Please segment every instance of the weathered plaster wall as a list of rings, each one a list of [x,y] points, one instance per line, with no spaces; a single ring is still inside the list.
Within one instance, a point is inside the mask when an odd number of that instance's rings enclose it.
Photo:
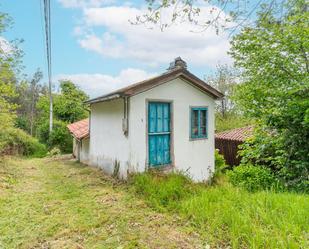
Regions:
[[[171,101],[172,116],[174,131],[172,139],[174,140],[173,145],[174,161],[175,169],[188,172],[191,177],[196,181],[201,181],[208,179],[210,171],[214,171],[214,105],[215,103],[213,99],[196,88],[180,79],[176,79],[140,94],[134,96],[130,98],[129,131],[129,139],[130,153],[129,155],[130,167],[136,171],[144,171],[147,166],[147,159],[148,155],[147,146],[147,129],[146,104],[147,100],[162,100]],[[208,138],[199,140],[190,140],[190,106],[208,106]]]
[[[115,165],[119,165],[119,177],[124,178],[126,177],[129,151],[129,147],[128,138],[123,134],[122,125],[122,121],[124,113],[124,106],[123,99],[119,99],[106,102],[91,104],[90,136],[90,143],[89,164],[102,168],[107,174],[115,174]]]
[[[89,162],[89,146],[90,140],[89,138],[85,138],[81,141],[80,146],[81,146],[80,151],[80,161],[83,163],[88,164]]]

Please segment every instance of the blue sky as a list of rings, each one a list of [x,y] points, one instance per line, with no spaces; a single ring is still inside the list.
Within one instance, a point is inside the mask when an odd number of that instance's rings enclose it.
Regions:
[[[201,78],[206,74],[214,71],[216,64],[233,62],[226,53],[229,47],[229,42],[226,34],[222,33],[218,36],[210,29],[205,32],[191,32],[194,28],[189,24],[175,25],[162,33],[156,26],[151,31],[148,27],[131,25],[128,20],[143,12],[144,0],[134,1],[100,0],[51,0],[52,37],[52,70],[55,83],[59,79],[71,79],[93,97],[137,81],[147,78],[165,71],[169,64],[175,57],[180,56],[187,61],[190,70]],[[25,39],[21,46],[25,54],[23,61],[26,74],[32,75],[37,68],[41,69],[46,77],[46,57],[44,39],[43,0],[29,0],[25,1],[13,0],[1,0],[1,11],[9,14],[14,20],[14,26],[2,36],[9,41],[16,38]],[[205,5],[205,11],[209,8]]]

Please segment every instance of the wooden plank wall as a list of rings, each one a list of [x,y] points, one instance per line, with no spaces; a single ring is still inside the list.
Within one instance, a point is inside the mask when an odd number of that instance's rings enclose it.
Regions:
[[[240,141],[224,139],[215,138],[215,148],[219,150],[219,153],[223,155],[227,164],[232,167],[235,166],[239,165],[240,161],[241,158],[237,156],[238,148],[239,145],[243,143]]]

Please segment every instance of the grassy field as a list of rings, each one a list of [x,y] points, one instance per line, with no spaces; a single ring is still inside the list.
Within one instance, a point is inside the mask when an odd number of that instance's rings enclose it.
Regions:
[[[118,182],[104,175],[97,169],[80,165],[69,160],[41,159],[6,159],[0,163],[0,248],[142,248],[204,248],[210,244],[212,248],[309,248],[309,195],[264,192],[250,193],[232,187],[224,181],[219,185],[211,187],[192,184],[180,175],[162,176],[147,174],[137,175],[127,184]]]
[[[34,159],[30,160],[6,159],[0,163],[0,249],[17,248],[97,248],[202,248],[202,242],[197,234],[192,230],[191,226],[180,220],[175,215],[163,214],[154,211],[132,193],[126,185],[117,182],[110,178],[103,175],[99,170],[77,164],[68,160]]]
[[[213,186],[209,186],[193,184],[184,177],[176,174],[167,176],[154,174],[141,174],[135,176],[132,183],[137,194],[143,197],[149,205],[160,211],[171,213],[177,212],[181,218],[190,221],[202,238],[206,240],[212,247],[219,248],[272,248],[276,249],[283,248],[295,249],[304,248],[309,248],[309,196],[300,194],[290,193],[259,192],[255,193],[250,193],[244,190],[232,187],[223,176],[221,182]]]

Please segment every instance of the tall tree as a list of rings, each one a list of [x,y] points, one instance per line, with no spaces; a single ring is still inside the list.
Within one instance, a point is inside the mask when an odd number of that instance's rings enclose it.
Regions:
[[[9,27],[12,22],[11,18],[6,14],[0,12],[0,125],[2,126],[7,125],[11,125],[15,117],[15,113],[17,106],[16,104],[12,102],[13,98],[16,97],[15,87],[17,80],[16,75],[19,71],[20,67],[21,50],[18,49],[18,41],[8,41],[1,36],[4,31]]]
[[[309,189],[308,183],[309,175],[309,57],[309,21],[308,2],[301,0],[291,1],[286,6],[285,16],[278,16],[265,10],[260,13],[256,27],[246,28],[233,39],[231,54],[235,60],[237,66],[242,69],[243,83],[239,85],[236,99],[247,115],[258,120],[260,124],[256,137],[243,152],[244,161],[269,166],[283,179],[288,186],[293,186],[299,189]]]
[[[55,107],[55,116],[60,120],[71,123],[79,120],[88,116],[88,113],[85,108],[84,103],[88,98],[87,94],[80,89],[72,82],[68,80],[60,81],[61,94],[56,98],[54,103]]]
[[[37,105],[40,111],[39,128],[39,137],[40,141],[48,145],[49,149],[56,146],[60,148],[62,152],[66,153],[71,152],[72,148],[72,138],[66,126],[69,123],[71,123],[87,117],[88,113],[84,105],[84,101],[88,99],[87,95],[70,81],[65,80],[60,82],[60,93],[53,93],[54,105],[54,127],[51,133],[49,131],[49,118],[48,114],[49,106],[49,100],[48,95],[41,95],[39,101]]]
[[[17,96],[16,101],[20,107],[17,110],[18,117],[17,120],[17,126],[25,130],[32,135],[34,135],[35,127],[36,129],[35,122],[37,119],[38,114],[37,105],[39,97],[47,92],[47,87],[39,83],[43,76],[41,71],[38,69],[30,80],[23,80],[17,87],[18,98]]]
[[[216,106],[216,111],[221,114],[223,118],[225,117],[227,113],[233,111],[234,107],[234,104],[231,98],[232,98],[233,92],[235,87],[237,83],[237,74],[236,70],[231,67],[227,65],[217,65],[217,69],[214,75],[212,75],[205,77],[206,82],[224,94],[224,97],[220,100],[219,101]]]

